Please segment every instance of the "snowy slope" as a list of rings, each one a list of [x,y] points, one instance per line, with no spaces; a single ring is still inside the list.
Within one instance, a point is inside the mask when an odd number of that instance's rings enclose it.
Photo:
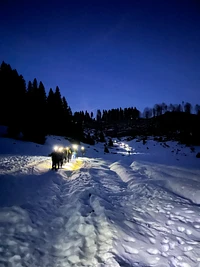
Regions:
[[[178,145],[174,142],[167,142],[167,146],[149,139],[145,145],[135,140],[129,142],[123,141],[126,145],[116,142],[109,154],[104,154],[103,150],[104,146],[100,143],[93,146],[86,145],[86,155],[66,164],[62,169],[56,172],[50,170],[51,161],[48,156],[54,145],[71,145],[65,138],[49,136],[44,146],[0,137],[0,266],[62,267],[73,266],[147,266],[200,267],[200,160],[194,156],[200,150],[197,146],[195,153],[190,152],[190,148]]]

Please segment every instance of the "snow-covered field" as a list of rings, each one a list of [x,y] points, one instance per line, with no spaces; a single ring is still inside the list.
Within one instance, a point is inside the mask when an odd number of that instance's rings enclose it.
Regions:
[[[129,142],[123,141],[127,146],[118,141],[114,145],[109,154],[103,154],[104,145],[99,143],[94,146],[85,145],[86,149],[85,156],[72,161],[56,172],[51,170],[51,160],[48,156],[54,145],[71,145],[65,138],[49,136],[44,146],[0,137],[0,267],[69,267],[83,266],[100,267],[131,266],[148,267],[152,266],[165,267],[200,267],[200,160],[195,157],[200,148],[196,147],[194,154],[189,148],[174,142],[161,143],[149,139],[145,145],[135,140]]]

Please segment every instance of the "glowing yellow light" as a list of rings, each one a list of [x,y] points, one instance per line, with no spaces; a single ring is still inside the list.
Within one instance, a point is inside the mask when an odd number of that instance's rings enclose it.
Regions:
[[[81,150],[84,150],[84,147],[82,145]]]
[[[83,165],[83,161],[78,159],[78,160],[75,161],[68,164],[64,167],[64,169],[72,171],[79,170]]]
[[[73,146],[73,149],[77,149],[78,147],[75,143]]]
[[[67,150],[69,150],[69,147],[66,147]]]
[[[63,147],[59,147],[59,148],[60,153],[63,149]]]
[[[58,146],[54,146],[54,150],[57,151],[58,150]]]

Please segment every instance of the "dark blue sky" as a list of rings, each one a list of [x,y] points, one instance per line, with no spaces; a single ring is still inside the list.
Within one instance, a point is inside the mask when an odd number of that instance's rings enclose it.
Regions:
[[[51,86],[54,90],[57,84],[63,96],[65,96],[72,111],[106,109],[135,106],[142,111],[147,106],[151,107],[156,103],[166,102],[167,104],[188,101],[193,104],[200,103],[200,1],[190,0],[186,1],[182,0],[131,0],[83,1],[67,0],[63,1],[1,0],[0,5],[0,60],[10,64],[22,74],[27,81],[36,78],[43,82],[47,91]]]

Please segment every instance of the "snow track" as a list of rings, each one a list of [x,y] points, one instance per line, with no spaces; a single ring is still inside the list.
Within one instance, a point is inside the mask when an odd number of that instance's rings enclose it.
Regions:
[[[47,162],[50,168],[50,158],[48,157],[49,158],[42,156],[2,156],[1,154],[0,159],[0,167],[1,165],[0,171],[0,175],[8,174],[27,173],[25,174],[33,172],[33,168],[42,163]]]
[[[124,236],[126,228],[128,233],[135,238],[125,238],[123,243],[120,237],[119,230],[115,231],[119,238],[116,238],[116,247],[120,247],[125,252],[118,256],[123,262],[123,258],[127,258],[128,253],[130,256],[130,262],[134,256],[134,263],[140,262],[139,266],[166,266],[171,266],[175,267],[182,266],[199,266],[200,259],[197,255],[200,248],[200,227],[199,222],[200,210],[200,206],[196,205],[191,205],[191,196],[189,191],[181,192],[179,188],[170,187],[167,179],[170,173],[170,178],[174,180],[174,185],[181,181],[176,181],[184,174],[185,178],[193,179],[195,184],[198,177],[199,172],[196,171],[191,178],[191,170],[186,174],[187,170],[179,169],[174,172],[168,168],[163,169],[163,166],[155,165],[151,166],[147,164],[135,162],[129,166],[125,166],[123,163],[117,162],[110,166],[116,173],[121,180],[126,181],[126,194],[119,197],[113,195],[111,202],[114,202],[118,208],[118,211],[124,214],[123,221],[115,221],[113,225],[124,224],[121,230]],[[159,176],[164,172],[168,176]]]
[[[50,170],[51,164],[50,158],[46,157],[2,155],[0,161],[0,267],[81,267],[85,266],[90,267],[151,267],[200,267],[200,234],[199,179],[200,174],[198,170],[186,169],[179,167],[163,165],[136,160],[136,154],[128,156],[125,150],[124,154],[102,155],[98,158],[80,158],[65,165],[63,169],[56,171]],[[136,148],[133,153],[137,153]],[[99,144],[99,152],[101,148]]]

